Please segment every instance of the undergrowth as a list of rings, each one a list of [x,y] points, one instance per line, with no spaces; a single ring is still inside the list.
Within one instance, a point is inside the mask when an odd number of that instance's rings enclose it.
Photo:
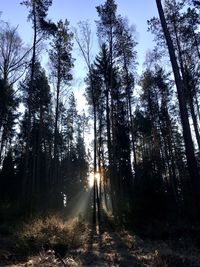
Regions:
[[[153,224],[146,230],[145,226],[141,227],[143,234],[138,235],[134,232],[118,225],[115,221],[113,217],[100,217],[104,222],[99,236],[93,233],[91,227],[86,224],[82,217],[78,217],[73,219],[65,219],[64,215],[55,214],[42,217],[38,217],[29,220],[14,228],[2,224],[0,228],[0,267],[2,263],[10,264],[8,263],[26,262],[32,266],[39,266],[43,267],[50,266],[63,266],[62,261],[67,266],[82,266],[87,263],[91,266],[97,266],[101,263],[107,266],[115,266],[114,263],[124,266],[174,267],[196,267],[200,266],[199,247],[198,227],[192,226],[189,227],[183,223],[175,225],[171,224],[166,228],[168,234],[167,238],[158,238],[164,234],[156,236],[151,234],[158,231],[158,226],[152,227]],[[13,265],[4,265],[8,267]],[[23,265],[14,265],[18,267]]]
[[[77,218],[65,221],[58,215],[51,215],[45,218],[36,218],[22,225],[17,232],[16,237],[18,241],[18,247],[21,253],[25,253],[29,255],[42,249],[46,250],[51,248],[61,255],[65,253],[69,250],[77,248],[83,246],[87,237],[87,226],[82,218]]]

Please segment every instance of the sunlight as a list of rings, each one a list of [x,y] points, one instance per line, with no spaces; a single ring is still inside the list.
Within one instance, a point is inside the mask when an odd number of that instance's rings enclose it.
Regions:
[[[86,218],[88,213],[88,207],[90,207],[91,196],[92,192],[92,188],[88,188],[90,189],[87,191],[83,190],[78,193],[73,197],[69,201],[65,211],[69,219],[70,218],[74,218],[80,216],[80,215]]]
[[[94,183],[94,174],[95,173],[91,172],[88,177],[88,183],[90,188],[93,187]],[[100,174],[101,173],[97,172],[96,171],[95,176],[97,180],[97,184],[99,185],[100,181]]]

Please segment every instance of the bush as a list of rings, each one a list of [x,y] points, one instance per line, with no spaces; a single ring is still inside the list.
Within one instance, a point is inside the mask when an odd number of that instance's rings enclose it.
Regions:
[[[80,218],[76,218],[72,220],[64,221],[57,215],[53,215],[45,218],[37,218],[29,222],[24,224],[18,232],[17,237],[19,241],[19,248],[23,249],[23,253],[33,253],[42,249],[53,249],[61,255],[66,254],[67,250],[77,248],[84,244],[84,240],[86,239],[87,235],[87,227],[84,221]]]

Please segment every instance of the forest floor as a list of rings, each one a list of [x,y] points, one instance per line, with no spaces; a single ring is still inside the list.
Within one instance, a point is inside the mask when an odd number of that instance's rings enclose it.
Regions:
[[[189,239],[180,238],[162,241],[162,240],[154,240],[146,238],[142,238],[130,231],[115,229],[113,224],[105,223],[102,226],[101,231],[96,230],[90,225],[84,223],[80,218],[65,222],[61,222],[59,216],[52,216],[47,219],[38,219],[28,225],[24,225],[22,233],[19,229],[18,234],[14,236],[3,234],[0,235],[0,267],[48,267],[53,266],[57,267],[89,266],[130,267],[135,266],[168,267],[181,267],[200,266],[200,246]]]
[[[69,209],[60,214],[56,214],[34,218],[27,220],[11,221],[0,222],[0,267],[71,267],[76,266],[107,267],[140,267],[200,267],[200,236],[198,227],[187,233],[188,225],[180,231],[180,227],[173,226],[175,235],[169,235],[167,236],[159,235],[155,238],[148,234],[145,235],[141,230],[140,233],[125,229],[119,225],[116,224],[112,217],[102,211],[101,218],[101,228],[97,229],[92,223],[92,210],[91,199],[92,193],[90,192],[86,195],[80,194]],[[150,230],[157,234],[161,230],[154,225]],[[80,215],[80,210],[84,212],[84,217]],[[69,215],[72,210],[77,212]],[[162,232],[164,227],[161,223]],[[86,199],[85,203],[82,199]]]

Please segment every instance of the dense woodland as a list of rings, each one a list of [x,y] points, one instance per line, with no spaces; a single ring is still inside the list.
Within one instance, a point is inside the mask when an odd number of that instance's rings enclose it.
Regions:
[[[80,22],[76,30],[72,30],[68,20],[55,22],[48,17],[48,10],[53,0],[24,0],[21,4],[27,6],[27,18],[32,27],[33,37],[32,46],[28,48],[24,45],[15,25],[10,25],[4,21],[0,21],[0,220],[6,221],[9,216],[13,218],[33,214],[45,214],[50,211],[58,211],[66,209],[71,200],[79,193],[88,190],[88,175],[94,174],[94,185],[92,189],[93,213],[93,221],[101,223],[101,213],[107,212],[113,216],[116,222],[129,226],[139,226],[155,221],[167,221],[178,219],[196,221],[200,220],[200,178],[199,174],[200,148],[200,32],[200,1],[194,1],[156,0],[159,17],[149,18],[147,27],[156,40],[154,50],[148,52],[143,67],[142,75],[137,74],[137,43],[135,27],[118,13],[116,1],[108,0],[95,8],[99,18],[96,22],[96,39],[99,43],[97,55],[91,55],[92,33],[89,22]],[[72,55],[74,44],[78,45],[87,69],[85,80],[85,95],[88,105],[88,112],[82,114],[77,109],[74,93],[72,70],[76,60]],[[44,70],[43,63],[43,43],[47,49],[49,68]],[[88,127],[93,134],[92,144],[88,149]]]

